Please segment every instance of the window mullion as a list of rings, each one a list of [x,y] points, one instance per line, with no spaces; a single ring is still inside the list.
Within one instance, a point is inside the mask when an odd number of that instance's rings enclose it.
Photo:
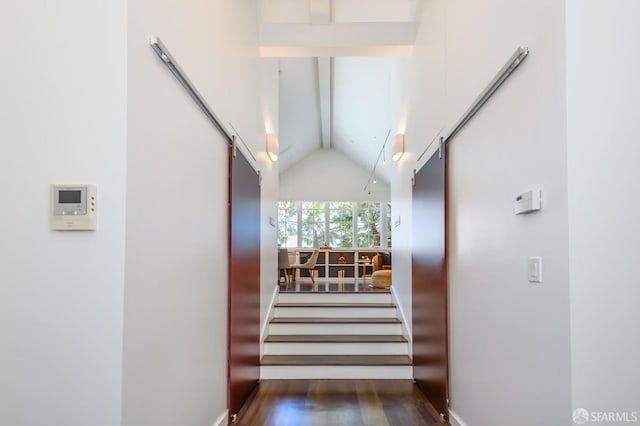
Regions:
[[[301,200],[296,202],[297,210],[297,247],[302,247],[302,204]]]
[[[352,226],[353,230],[352,232],[353,244],[353,248],[358,248],[358,220],[357,222],[358,212],[357,204],[356,202],[352,202]]]
[[[331,240],[330,233],[330,202],[326,202],[325,205],[325,222],[324,226],[325,230],[325,236],[324,240],[325,240],[322,245],[328,245],[330,240]]]

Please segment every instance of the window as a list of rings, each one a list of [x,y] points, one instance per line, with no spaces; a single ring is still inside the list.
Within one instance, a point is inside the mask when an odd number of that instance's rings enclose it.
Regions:
[[[357,237],[358,247],[379,247],[381,239],[380,230],[380,222],[381,212],[380,203],[361,202],[357,204],[357,221],[358,225],[357,230]]]
[[[314,244],[314,231],[315,231],[318,244],[323,246],[326,241],[325,234],[325,202],[301,202],[301,209],[302,215],[301,222],[301,227],[302,247],[312,247]]]
[[[354,247],[353,242],[353,207],[351,202],[331,202],[329,205],[329,245],[333,247],[351,248]]]
[[[387,243],[386,246],[388,247],[392,247],[392,237],[391,239],[392,233],[392,219],[391,221],[392,216],[391,203],[385,203],[386,207],[386,212],[381,216],[385,218],[386,236]]]
[[[288,201],[279,203],[278,214],[278,245],[285,247],[294,247],[298,246],[298,218],[297,211],[298,213],[297,203]]]
[[[327,245],[337,248],[391,247],[391,205],[387,202],[321,202],[299,201],[280,201],[278,215],[278,243],[284,247],[314,247],[314,230],[319,246]]]

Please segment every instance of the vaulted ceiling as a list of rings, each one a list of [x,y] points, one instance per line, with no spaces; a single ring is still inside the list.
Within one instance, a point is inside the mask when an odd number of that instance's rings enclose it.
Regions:
[[[261,17],[260,40],[262,56],[279,58],[280,85],[279,94],[279,134],[280,148],[279,167],[281,173],[319,149],[333,149],[339,151],[356,163],[369,170],[373,168],[383,145],[396,124],[391,122],[391,95],[395,56],[411,55],[415,36],[416,0],[261,0]],[[381,167],[378,177],[388,181],[389,177]]]

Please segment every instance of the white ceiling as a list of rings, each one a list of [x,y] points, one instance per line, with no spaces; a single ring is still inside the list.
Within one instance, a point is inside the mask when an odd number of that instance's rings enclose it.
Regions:
[[[279,100],[279,135],[280,147],[279,168],[282,173],[320,148],[340,151],[353,161],[368,170],[372,170],[388,134],[395,126],[391,123],[390,90],[393,73],[393,58],[385,55],[406,55],[411,53],[415,31],[414,21],[416,0],[261,0],[261,49],[263,56],[279,56],[280,79]],[[388,182],[389,177],[385,172],[385,168],[379,167],[377,177]]]

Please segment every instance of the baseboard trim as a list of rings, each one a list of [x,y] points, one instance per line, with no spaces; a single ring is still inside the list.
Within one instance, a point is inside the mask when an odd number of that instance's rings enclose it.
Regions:
[[[270,322],[273,317],[275,312],[274,308],[279,292],[279,286],[277,285],[274,289],[271,299],[269,303],[269,308],[265,317],[265,320],[263,324],[261,329],[260,340],[261,344],[260,345],[260,355],[262,358],[264,345],[264,341],[266,338],[268,333],[268,329]]]
[[[224,410],[226,411],[214,422],[212,426],[227,426],[228,422],[228,417],[229,415],[228,410]]]
[[[450,422],[452,426],[467,426],[465,422],[463,421],[459,415],[452,410],[449,410],[449,412]]]
[[[399,320],[400,319],[402,323],[402,332],[403,336],[407,339],[409,348],[409,355],[412,359],[413,354],[412,343],[412,336],[410,332],[409,333],[410,328],[409,328],[407,319],[400,303],[397,295],[392,284],[391,291],[392,299],[397,309],[400,316]]]

